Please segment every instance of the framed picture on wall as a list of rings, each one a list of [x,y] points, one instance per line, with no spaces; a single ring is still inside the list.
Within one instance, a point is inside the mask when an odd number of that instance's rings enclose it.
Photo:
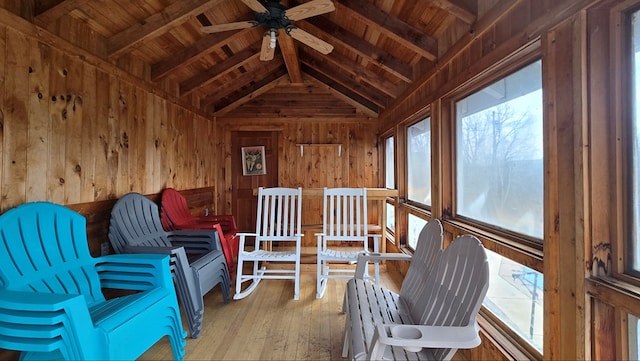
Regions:
[[[242,155],[243,175],[247,176],[260,175],[266,175],[265,146],[252,146],[250,147],[242,147],[241,149]]]

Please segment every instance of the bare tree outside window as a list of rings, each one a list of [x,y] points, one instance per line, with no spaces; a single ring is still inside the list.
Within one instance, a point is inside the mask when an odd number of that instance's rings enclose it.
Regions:
[[[543,174],[542,143],[542,100],[541,81],[537,80],[538,88],[528,86],[524,87],[511,85],[518,77],[513,79],[505,78],[500,86],[493,84],[486,89],[493,87],[492,91],[482,90],[458,102],[457,159],[457,214],[505,229],[542,239],[543,223]],[[492,97],[493,103],[485,101],[487,97]],[[503,91],[496,92],[496,88]]]

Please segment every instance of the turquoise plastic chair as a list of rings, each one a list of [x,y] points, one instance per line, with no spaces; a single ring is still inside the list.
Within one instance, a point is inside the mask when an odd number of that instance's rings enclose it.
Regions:
[[[186,333],[183,329],[169,266],[169,256],[156,254],[112,255],[95,258],[90,255],[86,234],[86,222],[83,216],[63,206],[45,202],[26,203],[0,216],[0,328],[0,348],[21,351],[21,359],[54,360],[134,360],[164,336],[168,337],[176,360],[183,360]],[[101,288],[128,290],[120,293],[125,295],[106,300]]]

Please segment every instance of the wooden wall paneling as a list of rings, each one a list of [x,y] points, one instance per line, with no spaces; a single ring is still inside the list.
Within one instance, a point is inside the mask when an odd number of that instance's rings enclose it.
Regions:
[[[562,23],[545,35],[543,42],[543,76],[545,120],[544,139],[545,168],[546,178],[544,193],[544,201],[546,214],[544,228],[545,241],[544,254],[545,295],[544,299],[545,319],[544,358],[557,359],[584,359],[585,307],[585,298],[578,295],[585,295],[585,281],[584,234],[582,230],[584,219],[585,179],[585,166],[581,154],[585,141],[583,132],[586,125],[586,114],[583,108],[583,92],[585,88],[584,70],[585,38],[585,19],[580,14]],[[574,272],[557,272],[562,269]]]
[[[94,124],[95,128],[95,133],[92,151],[95,160],[94,177],[95,181],[93,201],[110,199],[114,195],[108,185],[108,177],[109,171],[108,167],[109,151],[109,125],[107,121],[109,109],[109,75],[104,71],[97,69],[96,74],[96,102],[95,113],[96,119]]]
[[[25,201],[37,201],[47,199],[47,166],[48,158],[41,155],[47,154],[50,142],[49,135],[49,113],[50,95],[49,88],[50,66],[50,48],[31,38],[29,42],[30,53],[29,70],[29,113],[27,118],[29,143],[27,149],[27,190]]]
[[[117,117],[114,122],[117,128],[114,144],[117,150],[117,156],[118,160],[117,165],[118,169],[117,172],[118,176],[116,180],[116,194],[122,194],[127,193],[129,189],[130,169],[129,163],[131,162],[129,142],[129,134],[131,134],[132,119],[132,115],[135,111],[135,103],[132,93],[132,86],[124,81],[118,83],[118,87],[112,91],[117,92],[117,102],[114,106],[117,113]]]
[[[147,118],[145,122],[145,134],[144,138],[145,148],[145,169],[144,180],[145,184],[143,189],[153,189],[154,185],[154,177],[156,177],[154,160],[156,156],[156,150],[158,145],[158,141],[154,127],[154,125],[158,120],[156,116],[155,100],[155,96],[151,96],[147,98],[146,107],[146,114]]]
[[[144,177],[148,166],[146,160],[146,150],[148,143],[145,131],[147,122],[152,121],[148,119],[147,108],[148,98],[154,96],[149,94],[141,89],[137,88],[135,92],[136,112],[135,123],[132,135],[130,135],[130,163],[131,189],[136,190],[145,189],[146,181]]]
[[[4,134],[5,120],[5,113],[7,113],[5,94],[9,94],[6,87],[6,70],[7,48],[6,44],[7,30],[6,26],[0,25],[0,90],[2,90],[2,94],[0,94],[0,173],[0,196],[4,195],[4,160],[5,154],[4,147],[6,143],[4,139],[5,138]],[[0,212],[4,211],[5,207],[0,203]]]
[[[2,186],[3,210],[16,206],[24,201],[26,189],[27,173],[28,122],[28,112],[29,90],[28,86],[29,48],[23,46],[28,40],[26,36],[11,29],[7,29],[6,36],[6,68],[4,96],[4,107],[5,111],[3,128],[4,134],[3,169]]]
[[[619,335],[620,333],[616,332],[615,317],[615,308],[608,304],[595,299],[591,299],[592,303],[592,314],[591,333],[599,340],[592,345],[591,356],[593,360],[613,360],[620,359],[616,354],[616,343],[621,340],[616,340],[616,334]]]
[[[66,103],[63,112],[63,119],[65,126],[65,146],[64,199],[63,204],[71,204],[81,202],[81,173],[82,167],[81,163],[82,151],[81,145],[83,114],[84,107],[82,94],[83,82],[82,72],[83,68],[82,62],[75,57],[65,56],[64,58],[65,68],[67,72],[66,81]]]
[[[120,194],[118,187],[118,174],[120,158],[120,133],[118,128],[120,124],[120,108],[121,104],[120,91],[120,84],[121,80],[116,76],[110,75],[108,86],[109,91],[107,120],[106,121],[108,126],[106,135],[107,153],[107,170],[106,187],[109,194],[109,198],[113,198]]]
[[[99,143],[95,125],[97,117],[96,107],[97,85],[97,76],[95,67],[84,63],[82,65],[83,69],[82,74],[83,79],[82,100],[83,109],[82,116],[81,154],[80,158],[81,170],[81,182],[79,192],[81,201],[93,201],[95,197],[95,174],[96,166],[94,148],[94,144]]]
[[[50,139],[48,173],[48,199],[57,203],[64,203],[65,187],[65,157],[66,109],[67,88],[66,84],[67,78],[67,71],[64,61],[64,53],[52,47],[51,77],[50,75],[50,92],[49,125]]]
[[[616,162],[610,161],[616,158],[616,127],[612,126],[610,107],[611,99],[619,99],[624,96],[618,95],[619,89],[625,89],[621,83],[612,87],[609,79],[614,61],[610,61],[611,54],[622,54],[619,48],[609,52],[605,50],[610,42],[609,19],[610,15],[608,10],[590,10],[588,22],[589,47],[588,47],[590,90],[589,105],[590,131],[598,136],[591,137],[588,152],[591,164],[598,165],[591,168],[591,175],[592,187],[590,209],[590,240],[587,244],[587,258],[590,263],[590,271],[593,276],[601,276],[610,275],[615,272],[623,272],[624,262],[623,257],[613,258],[613,249],[615,241],[623,238],[616,235],[623,218],[622,213],[616,203],[616,193],[611,189],[623,189],[616,181]],[[597,94],[610,94],[610,97],[600,96],[593,96]],[[620,250],[624,249],[622,244],[618,243]],[[620,119],[616,115],[613,119]],[[612,48],[618,46],[611,44]]]

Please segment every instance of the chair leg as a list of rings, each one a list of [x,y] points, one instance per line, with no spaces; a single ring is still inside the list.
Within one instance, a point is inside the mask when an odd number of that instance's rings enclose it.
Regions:
[[[318,260],[317,271],[317,291],[316,298],[319,299],[323,297],[325,293],[327,285],[328,279],[328,268],[326,260]]]
[[[295,269],[294,290],[294,300],[299,300],[300,279],[300,261],[299,256],[295,263]]]
[[[258,265],[259,263],[258,261],[254,261],[253,269],[253,273],[250,275],[243,275],[240,267],[238,271],[238,276],[236,280],[236,292],[233,299],[237,300],[241,299],[252,293],[262,279],[262,276],[266,267],[262,266],[260,269]],[[243,292],[241,289],[241,284],[246,281],[251,281],[251,283]]]

